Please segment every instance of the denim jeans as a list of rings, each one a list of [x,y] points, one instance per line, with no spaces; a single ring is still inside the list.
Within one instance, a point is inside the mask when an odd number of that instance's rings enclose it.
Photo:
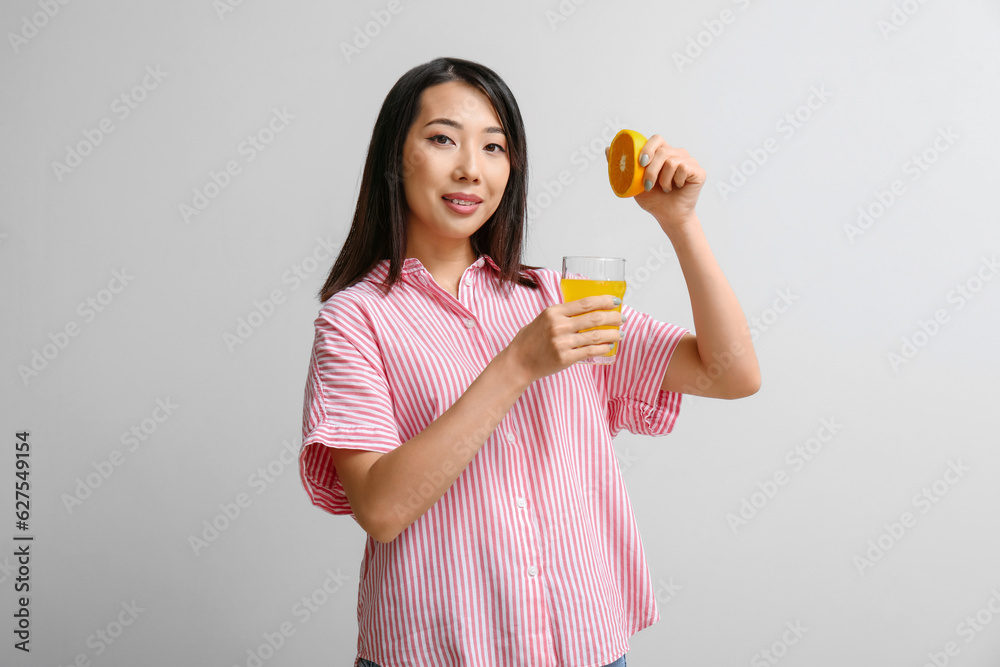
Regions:
[[[605,667],[627,667],[626,656],[624,655],[614,662]],[[381,667],[373,662],[369,661],[365,659],[360,659],[359,663],[359,667]]]

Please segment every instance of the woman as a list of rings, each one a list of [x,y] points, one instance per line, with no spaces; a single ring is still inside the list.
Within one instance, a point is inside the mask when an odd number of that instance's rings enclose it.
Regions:
[[[659,619],[644,553],[610,439],[620,431],[662,436],[672,429],[683,393],[730,398],[749,395],[759,388],[759,372],[743,313],[709,249],[693,209],[706,175],[694,159],[654,134],[643,149],[647,190],[635,200],[654,216],[673,243],[690,291],[697,335],[629,308],[610,295],[562,303],[557,271],[521,265],[527,183],[525,134],[518,106],[504,82],[491,69],[464,60],[441,58],[408,71],[388,93],[374,126],[354,220],[323,290],[305,396],[301,475],[313,503],[332,514],[351,514],[369,535],[360,571],[358,665],[385,667],[409,665],[565,665],[575,667],[624,666],[629,637]],[[607,352],[624,337],[613,365],[575,364]]]

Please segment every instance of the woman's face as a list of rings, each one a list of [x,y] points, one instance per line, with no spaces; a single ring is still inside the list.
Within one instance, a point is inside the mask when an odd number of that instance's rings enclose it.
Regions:
[[[404,190],[408,207],[408,239],[411,246],[445,248],[451,245],[467,245],[469,238],[493,215],[501,200],[511,171],[506,138],[497,115],[488,97],[468,84],[455,81],[432,86],[422,92],[419,113],[407,136],[403,151]]]

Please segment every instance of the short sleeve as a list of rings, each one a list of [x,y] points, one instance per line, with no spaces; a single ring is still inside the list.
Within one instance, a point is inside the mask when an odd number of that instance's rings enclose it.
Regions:
[[[370,326],[363,318],[350,315],[350,309],[323,309],[315,322],[315,335],[306,384],[303,411],[302,446],[299,457],[302,482],[313,504],[332,514],[353,514],[339,477],[326,449],[330,447],[365,450],[387,453],[401,444],[394,414],[390,391]],[[328,317],[333,310],[341,312],[331,321]]]
[[[688,329],[657,320],[624,304],[621,310],[627,321],[622,327],[625,337],[620,344],[615,362],[607,366],[608,410],[608,422],[612,437],[624,429],[636,434],[655,436],[665,435],[671,431],[679,413],[682,393],[661,390],[662,380],[671,357],[683,335],[689,333]]]

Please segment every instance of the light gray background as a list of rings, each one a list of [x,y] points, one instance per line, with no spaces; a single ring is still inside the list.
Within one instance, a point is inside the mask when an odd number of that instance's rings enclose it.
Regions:
[[[754,397],[732,402],[685,397],[675,432],[660,440],[623,433],[615,442],[658,591],[662,620],[630,640],[629,665],[763,665],[773,644],[782,665],[922,665],[954,643],[948,665],[1000,665],[1000,586],[1000,462],[996,424],[1000,284],[988,262],[1000,249],[996,203],[1000,7],[994,2],[598,2],[400,2],[330,3],[245,1],[224,12],[210,2],[71,2],[47,17],[38,1],[16,0],[3,3],[0,259],[3,303],[0,513],[4,518],[0,579],[4,665],[69,665],[81,653],[95,665],[241,665],[284,625],[289,635],[264,665],[349,665],[356,645],[356,586],[364,534],[350,518],[330,516],[309,504],[297,468],[303,392],[319,288],[332,262],[317,239],[338,248],[349,226],[370,131],[384,95],[406,69],[442,54],[470,58],[494,67],[516,94],[527,125],[533,206],[526,262],[557,268],[562,254],[613,254],[628,258],[630,304],[661,319],[693,328],[686,288],[667,239],[650,215],[611,194],[601,153],[589,160],[580,149],[625,126],[688,149],[709,174],[697,209],[714,251],[749,318],[763,318],[756,342],[764,386]],[[14,432],[31,431],[32,637],[30,657],[13,650]],[[188,223],[179,209],[232,159],[242,171]],[[726,519],[780,470],[788,480],[738,531]],[[54,166],[106,117],[115,128],[61,180]],[[276,108],[295,116],[251,162],[238,147],[267,126]],[[239,346],[224,337],[277,289],[282,300]],[[122,463],[70,512],[64,501],[117,450]],[[859,236],[845,230],[896,181],[902,194]],[[148,66],[166,74],[125,119],[113,101],[142,84]],[[830,441],[798,471],[785,455],[818,434]],[[143,610],[110,645],[96,639],[132,602]],[[197,553],[189,541],[213,522],[226,528]],[[856,564],[879,539],[891,548],[868,568]],[[718,191],[741,167],[753,173],[728,197]],[[762,166],[742,165],[770,139],[777,148]],[[781,646],[787,622],[809,628],[794,645]],[[886,532],[906,511],[916,520],[897,540]],[[681,67],[673,56],[701,40],[703,52]],[[908,161],[925,152],[935,161],[915,179]],[[905,338],[921,345],[905,364],[893,366]],[[37,375],[20,375],[46,347],[51,358]],[[367,29],[373,36],[348,58],[342,49]],[[146,438],[131,451],[121,437],[135,426]],[[75,323],[80,329],[59,350],[51,339]],[[913,498],[936,483],[944,494],[933,503]],[[790,137],[776,124],[797,113],[802,121]],[[223,514],[242,494],[250,501],[232,521]],[[942,480],[950,464],[969,468],[951,484]],[[86,299],[105,299],[102,312],[87,316]],[[178,406],[158,423],[157,399]],[[979,290],[959,307],[957,285]],[[123,291],[112,276],[123,269],[133,277]],[[297,284],[293,267],[311,269]]]

